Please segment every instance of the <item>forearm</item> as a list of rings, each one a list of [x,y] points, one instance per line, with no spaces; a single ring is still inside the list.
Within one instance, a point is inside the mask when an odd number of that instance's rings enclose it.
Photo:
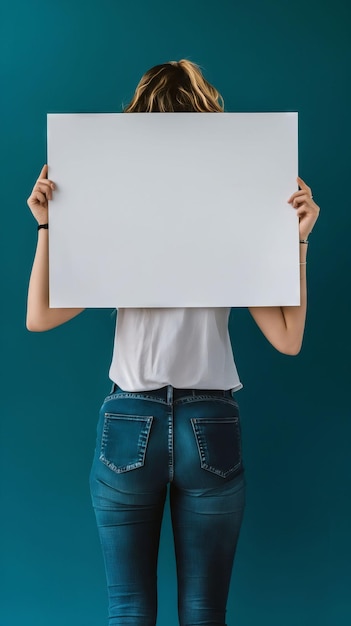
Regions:
[[[284,306],[280,307],[285,321],[288,342],[291,346],[293,351],[297,353],[300,351],[303,339],[306,318],[307,306],[307,290],[306,267],[307,249],[309,244],[300,244],[300,264],[300,278],[300,306]]]
[[[49,309],[49,290],[48,241],[48,229],[40,229],[38,232],[38,238],[36,251],[28,287],[27,308],[26,324],[28,329],[40,323],[45,317]]]

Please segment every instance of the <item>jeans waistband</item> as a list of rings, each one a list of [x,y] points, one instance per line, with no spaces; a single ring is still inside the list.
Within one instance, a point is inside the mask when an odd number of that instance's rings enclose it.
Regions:
[[[167,385],[160,388],[149,390],[142,390],[133,392],[125,391],[114,382],[110,393],[114,393],[120,391],[123,393],[146,393],[148,396],[153,395],[163,399],[169,403],[170,402],[184,396],[195,396],[209,395],[233,398],[233,394],[231,389],[224,390],[220,389],[208,389],[186,388],[176,388],[171,385]]]

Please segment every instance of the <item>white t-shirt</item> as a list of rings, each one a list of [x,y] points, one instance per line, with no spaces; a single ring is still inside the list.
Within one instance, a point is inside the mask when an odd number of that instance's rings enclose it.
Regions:
[[[236,392],[244,386],[239,379],[233,355],[228,328],[230,308],[118,308],[112,360],[108,376],[124,391],[139,391],[156,389],[169,384],[176,388],[215,389],[231,389]]]

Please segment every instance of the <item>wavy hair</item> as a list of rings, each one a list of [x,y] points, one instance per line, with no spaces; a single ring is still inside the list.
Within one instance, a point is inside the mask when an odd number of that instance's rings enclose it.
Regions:
[[[130,103],[123,108],[123,112],[224,112],[224,101],[217,89],[204,78],[199,65],[186,59],[179,60],[157,65],[146,71],[140,80]]]

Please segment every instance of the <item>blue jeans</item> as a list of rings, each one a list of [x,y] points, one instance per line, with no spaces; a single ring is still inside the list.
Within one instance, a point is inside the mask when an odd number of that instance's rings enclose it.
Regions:
[[[110,392],[100,408],[95,451],[89,479],[92,500],[104,559],[109,601],[109,625],[155,626],[157,614],[157,562],[161,524],[168,483],[178,582],[178,614],[180,626],[225,626],[226,606],[233,563],[245,506],[245,474],[242,456],[241,428],[238,404],[231,390],[176,389],[170,385],[151,391],[125,392],[114,383]]]

